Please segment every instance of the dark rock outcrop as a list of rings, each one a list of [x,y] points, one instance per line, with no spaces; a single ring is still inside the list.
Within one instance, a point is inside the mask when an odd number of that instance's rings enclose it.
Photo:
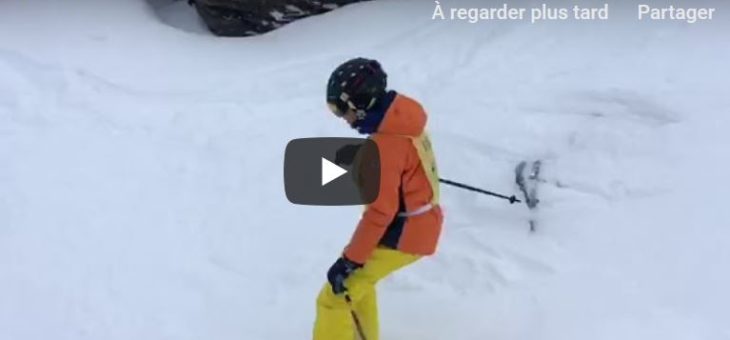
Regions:
[[[221,36],[246,36],[255,35],[271,31],[288,23],[309,16],[324,13],[345,5],[370,0],[322,0],[318,1],[310,0],[188,0],[195,8],[212,33]]]

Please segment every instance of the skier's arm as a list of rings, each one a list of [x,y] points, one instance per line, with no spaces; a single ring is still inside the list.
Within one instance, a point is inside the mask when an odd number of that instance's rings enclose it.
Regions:
[[[401,185],[401,175],[405,160],[402,153],[398,137],[388,136],[377,136],[372,139],[377,143],[380,156],[380,175],[379,194],[375,201],[366,208],[349,244],[345,249],[344,255],[347,259],[360,264],[364,264],[378,245],[389,224],[393,221],[399,207],[399,189]]]

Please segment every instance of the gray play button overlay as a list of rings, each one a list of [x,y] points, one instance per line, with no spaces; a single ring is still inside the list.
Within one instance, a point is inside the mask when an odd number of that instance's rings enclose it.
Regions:
[[[284,171],[286,196],[289,201],[296,204],[311,205],[358,205],[372,203],[378,196],[380,177],[380,162],[378,149],[376,143],[368,139],[354,138],[303,138],[293,140],[288,143],[285,153]]]
[[[347,173],[347,170],[333,163],[326,158],[322,157],[321,159],[322,163],[321,170],[321,185],[323,186],[329,183],[343,175]]]

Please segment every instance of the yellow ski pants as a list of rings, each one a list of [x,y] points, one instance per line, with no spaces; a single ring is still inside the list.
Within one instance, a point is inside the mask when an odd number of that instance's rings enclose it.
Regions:
[[[408,254],[393,249],[377,248],[364,266],[351,274],[344,282],[352,302],[351,307],[346,301],[343,294],[335,296],[329,283],[325,284],[321,290],[317,299],[317,312],[313,335],[313,340],[356,340],[357,334],[350,307],[356,313],[362,325],[367,340],[379,340],[379,328],[376,291],[375,287],[376,283],[393,272],[418,260],[421,256]]]

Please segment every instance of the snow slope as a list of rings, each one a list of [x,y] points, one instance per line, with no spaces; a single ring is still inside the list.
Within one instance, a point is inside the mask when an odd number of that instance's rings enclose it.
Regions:
[[[290,205],[284,196],[281,170],[284,146],[293,137],[354,135],[343,123],[332,118],[323,102],[324,85],[331,69],[349,57],[361,55],[379,58],[389,73],[392,87],[422,100],[430,114],[430,125],[443,176],[504,193],[515,193],[511,171],[519,159],[545,159],[545,181],[538,233],[527,233],[527,209],[445,186],[441,191],[448,218],[439,253],[391,277],[380,286],[383,339],[728,339],[730,215],[725,203],[730,157],[728,149],[729,7],[721,4],[715,21],[696,25],[635,21],[632,6],[612,7],[611,21],[584,23],[464,22],[431,20],[433,2],[385,0],[356,5],[294,23],[264,36],[241,39],[217,39],[179,21],[189,17],[181,6],[141,1],[81,0],[57,1],[1,1],[0,7],[0,340],[48,339],[301,339],[310,337],[315,298],[326,271],[350,235],[361,208],[306,207]],[[465,8],[486,2],[460,2]]]

